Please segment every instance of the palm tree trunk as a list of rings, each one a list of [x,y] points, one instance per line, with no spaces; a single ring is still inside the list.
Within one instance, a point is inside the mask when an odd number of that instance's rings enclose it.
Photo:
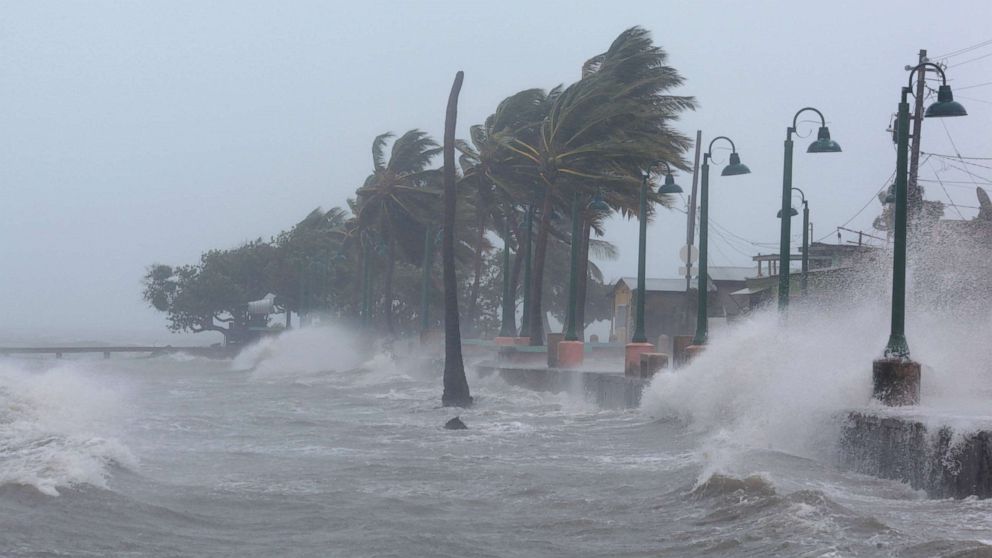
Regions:
[[[449,97],[446,111],[443,148],[444,223],[443,228],[443,249],[442,260],[443,264],[445,325],[445,358],[443,374],[443,386],[442,405],[447,406],[467,407],[473,402],[465,374],[461,348],[454,251],[454,236],[456,203],[454,153],[454,146],[457,112],[457,102],[463,79],[463,71],[458,71],[454,80]]]
[[[514,260],[512,265],[511,284],[511,292],[515,293],[519,293],[520,273],[521,275],[524,254],[522,237],[520,227],[515,215],[511,213],[510,218],[511,227],[516,248],[516,252],[514,255]],[[514,302],[514,307],[516,307],[516,296]]]
[[[577,330],[580,340],[585,340],[585,314],[587,295],[587,288],[589,268],[589,249],[591,229],[591,223],[587,216],[583,215],[582,231],[580,252],[579,273],[577,287],[577,298],[576,321]]]
[[[552,207],[552,199],[549,186],[545,190],[533,261],[531,292],[530,327],[530,346],[544,346],[544,314],[542,308],[542,292],[544,267],[548,241]]]
[[[483,245],[485,234],[486,213],[484,209],[479,206],[478,210],[477,232],[475,244],[475,250],[473,266],[473,282],[470,291],[469,307],[467,317],[469,335],[476,336],[477,326],[478,301],[480,288],[483,258]]]
[[[383,309],[387,336],[391,339],[395,336],[393,314],[393,307],[394,303],[393,292],[393,279],[395,267],[394,252],[394,241],[391,237],[386,243],[387,252],[386,255],[386,270],[384,280],[384,294]]]

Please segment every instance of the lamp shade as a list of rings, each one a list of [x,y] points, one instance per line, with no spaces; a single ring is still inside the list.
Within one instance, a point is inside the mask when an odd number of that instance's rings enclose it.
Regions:
[[[838,143],[831,139],[829,129],[825,126],[820,126],[818,133],[818,139],[808,146],[807,153],[834,153],[842,151]]]
[[[941,85],[938,90],[938,98],[937,102],[929,106],[924,115],[929,118],[934,117],[947,117],[964,116],[968,113],[961,104],[953,100],[953,95],[949,85]]]
[[[729,176],[747,174],[751,172],[747,166],[741,163],[739,154],[735,152],[730,154],[730,163],[722,170],[721,175],[724,176]]]
[[[798,211],[794,208],[796,207],[791,207],[790,210],[790,217],[793,217],[798,215]],[[777,213],[777,218],[782,218],[782,212],[780,209]]]
[[[673,175],[670,173],[666,174],[666,175],[664,184],[658,189],[658,194],[675,194],[682,193],[683,189],[675,183]]]

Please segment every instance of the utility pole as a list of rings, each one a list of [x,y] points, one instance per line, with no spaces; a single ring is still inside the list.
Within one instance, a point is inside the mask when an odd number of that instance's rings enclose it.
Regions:
[[[925,86],[926,68],[917,73],[917,81],[915,89],[915,104],[912,118],[913,126],[908,179],[908,206],[910,219],[917,217],[922,209],[923,193],[918,184],[918,171],[921,146],[921,135]],[[928,61],[926,49],[920,49],[918,65]]]
[[[683,315],[684,330],[688,330],[690,317],[693,309],[689,294],[691,290],[692,268],[692,247],[694,243],[695,223],[697,200],[697,192],[699,180],[699,170],[702,138],[701,130],[697,130],[696,137],[692,183],[687,216],[687,238],[686,249],[687,255],[685,264],[686,272],[686,286],[685,307]]]

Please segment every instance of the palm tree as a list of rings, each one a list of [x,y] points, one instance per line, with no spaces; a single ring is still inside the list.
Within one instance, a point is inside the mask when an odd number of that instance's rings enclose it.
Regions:
[[[385,161],[385,146],[392,133],[382,134],[376,137],[372,145],[374,170],[357,191],[354,207],[357,231],[362,235],[363,242],[370,242],[373,248],[381,254],[385,264],[383,276],[383,311],[387,334],[392,337],[395,332],[393,320],[393,278],[396,260],[401,256],[412,263],[419,263],[422,253],[425,224],[430,221],[440,194],[438,190],[430,187],[432,178],[438,171],[427,168],[431,160],[439,151],[437,143],[424,132],[414,129],[397,138],[392,146],[389,159]]]
[[[485,236],[490,224],[497,225],[493,228],[503,238],[505,250],[512,242],[506,232],[507,228],[516,230],[517,214],[516,204],[528,201],[532,194],[532,188],[519,182],[520,176],[515,175],[513,165],[516,157],[502,144],[502,138],[531,134],[545,114],[545,95],[540,89],[528,89],[507,97],[485,121],[470,128],[470,143],[458,139],[455,145],[460,153],[459,162],[463,173],[462,184],[472,192],[476,214],[475,253],[473,264],[473,281],[469,297],[468,319],[472,328],[478,313],[478,300],[483,254],[488,251]],[[519,238],[512,243],[519,244]]]
[[[540,124],[536,138],[512,137],[503,142],[537,178],[542,188],[540,218],[534,256],[531,321],[531,345],[543,345],[542,283],[551,216],[556,205],[571,197],[570,192],[574,189],[589,193],[597,189],[609,189],[628,200],[640,185],[640,170],[659,158],[677,167],[687,168],[683,155],[690,145],[690,140],[669,126],[680,111],[694,107],[693,98],[662,95],[665,91],[682,83],[682,79],[674,69],[665,65],[666,53],[652,43],[647,31],[635,26],[621,34],[606,52],[593,58],[585,65],[582,79],[557,93],[549,95],[548,114]]]
[[[455,245],[454,234],[456,211],[456,177],[454,155],[455,130],[457,115],[457,102],[463,79],[463,72],[459,71],[456,75],[450,92],[446,110],[443,151],[444,220],[442,253],[444,282],[445,340],[445,360],[443,374],[443,384],[442,405],[447,406],[458,406],[465,407],[471,405],[472,399],[465,374],[461,348],[457,292],[457,281],[455,273]]]

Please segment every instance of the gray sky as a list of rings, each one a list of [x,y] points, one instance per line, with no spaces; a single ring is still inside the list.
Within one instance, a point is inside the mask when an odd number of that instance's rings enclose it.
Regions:
[[[288,228],[316,206],[341,206],[370,171],[370,142],[380,132],[422,128],[440,138],[445,98],[455,71],[465,70],[459,117],[460,135],[491,112],[502,98],[524,88],[573,82],[586,58],[605,50],[620,31],[635,24],[647,27],[688,82],[678,93],[697,96],[701,109],[685,116],[679,127],[689,135],[702,128],[705,144],[718,134],[733,137],[751,176],[711,179],[711,220],[729,232],[711,231],[711,265],[751,265],[750,255],[775,249],[747,243],[776,243],[784,132],[797,109],[810,104],[822,110],[844,154],[806,155],[807,139],[797,139],[794,184],[807,192],[817,238],[849,220],[848,228],[868,230],[880,209],[876,200],[855,217],[894,170],[894,147],[885,131],[918,50],[925,47],[933,57],[992,39],[992,5],[985,0],[941,3],[942,22],[926,18],[936,12],[933,2],[831,2],[828,9],[807,8],[796,2],[573,2],[536,2],[121,2],[3,2],[0,23],[0,208],[0,303],[4,316],[0,337],[25,338],[43,332],[67,336],[138,332],[130,337],[164,338],[165,316],[144,306],[139,281],[149,263],[189,263],[212,247],[229,247]],[[952,154],[976,157],[992,157],[992,85],[967,88],[992,81],[991,45],[949,58],[948,77],[970,117],[927,121],[924,126],[924,152]],[[684,241],[685,215],[664,211],[649,229],[649,276],[676,277],[678,248]],[[977,205],[969,175],[935,159],[922,168],[921,179],[940,177],[955,204]],[[635,274],[636,222],[616,221],[606,237],[621,246],[621,259],[602,264],[611,277]],[[926,182],[928,199],[948,200],[939,184]],[[992,168],[970,166],[974,174],[992,179]],[[968,219],[976,210],[961,208]]]

